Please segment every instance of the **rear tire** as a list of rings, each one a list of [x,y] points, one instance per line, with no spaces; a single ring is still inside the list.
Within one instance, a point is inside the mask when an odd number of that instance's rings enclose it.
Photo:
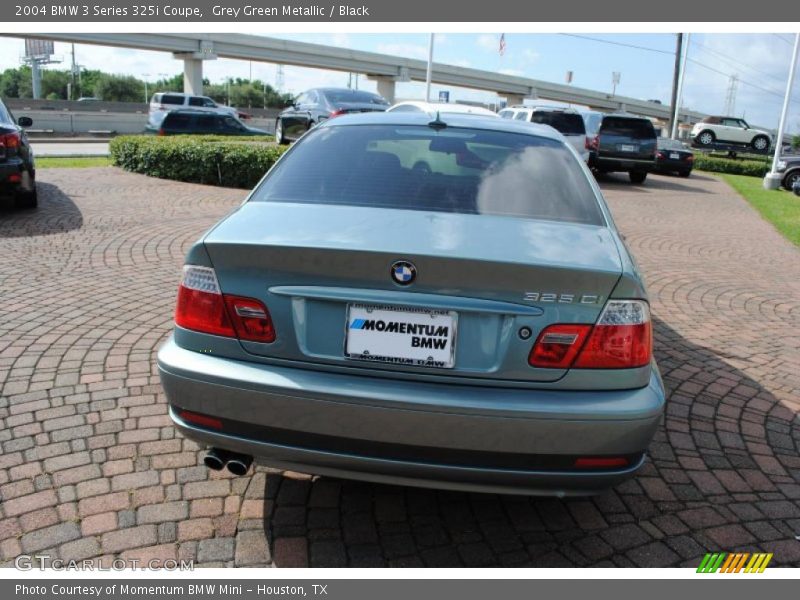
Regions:
[[[635,184],[641,184],[646,180],[647,176],[647,172],[641,171],[630,171],[629,174],[630,181]]]
[[[280,145],[287,145],[288,141],[285,136],[283,129],[282,120],[280,119],[276,119],[275,130],[275,138],[276,142]]]
[[[682,170],[684,171],[679,171],[678,174],[681,177],[688,178],[691,174],[691,170]]]
[[[32,191],[23,191],[17,192],[15,199],[15,206],[19,209],[35,209],[38,205],[38,196],[36,188]]]
[[[708,130],[704,130],[696,137],[696,141],[699,145],[704,146],[710,146],[714,144],[716,140],[716,136],[712,131]]]
[[[762,135],[758,135],[751,141],[752,148],[758,152],[763,152],[768,151],[770,145],[769,140],[766,136]]]

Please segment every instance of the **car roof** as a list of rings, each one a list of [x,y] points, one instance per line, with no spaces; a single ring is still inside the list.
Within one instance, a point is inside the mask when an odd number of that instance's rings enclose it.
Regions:
[[[332,92],[357,93],[364,93],[377,96],[379,95],[377,93],[366,90],[362,90],[349,88],[327,87],[320,87],[318,88],[312,88],[305,91],[307,92],[314,91],[326,93],[327,92]]]
[[[494,112],[486,108],[472,105],[453,103],[445,103],[418,101],[404,101],[395,104],[387,110],[391,111],[399,106],[414,106],[427,113],[433,116],[436,112],[450,114],[467,114],[488,116],[498,116]]]
[[[524,121],[516,121],[498,118],[494,116],[487,116],[463,113],[439,113],[439,120],[448,126],[458,128],[474,129],[531,135],[556,140],[563,141],[563,136],[550,126],[534,124]],[[320,128],[362,125],[387,125],[426,126],[432,122],[432,116],[426,113],[408,112],[369,112],[363,113],[350,114],[327,120],[316,127]]]
[[[505,107],[518,110],[542,111],[566,113],[569,114],[580,114],[574,108],[549,105],[537,105],[531,106],[518,105],[511,107]]]

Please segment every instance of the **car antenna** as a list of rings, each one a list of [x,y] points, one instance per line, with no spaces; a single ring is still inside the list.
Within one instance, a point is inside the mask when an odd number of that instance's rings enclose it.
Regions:
[[[428,126],[438,131],[447,127],[447,124],[441,120],[439,111],[437,110],[435,119],[427,124]]]

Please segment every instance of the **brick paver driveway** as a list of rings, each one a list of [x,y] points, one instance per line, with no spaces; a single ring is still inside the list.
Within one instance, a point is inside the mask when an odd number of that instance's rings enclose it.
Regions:
[[[169,333],[180,263],[189,242],[243,198],[243,192],[154,180],[109,169],[41,171],[42,208],[32,213],[0,211],[0,445],[0,560],[7,562],[22,553],[44,553],[64,559],[182,557],[204,564],[349,566],[616,565],[695,565],[706,550],[754,550],[775,552],[774,564],[800,565],[800,321],[800,255],[722,183],[702,174],[686,179],[651,177],[643,187],[611,178],[602,182],[620,225],[648,277],[656,323],[656,351],[670,394],[665,421],[651,448],[651,460],[638,478],[598,497],[565,501],[444,492],[355,483],[258,469],[255,475],[239,478],[205,471],[196,446],[174,434],[154,366],[156,349]]]

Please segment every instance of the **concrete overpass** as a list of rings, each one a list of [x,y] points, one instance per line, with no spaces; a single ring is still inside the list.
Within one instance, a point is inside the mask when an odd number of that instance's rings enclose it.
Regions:
[[[361,73],[377,82],[378,92],[391,101],[395,100],[395,82],[425,81],[427,63],[421,60],[328,46],[245,34],[111,33],[37,33],[35,37],[64,42],[101,45],[172,53],[174,58],[184,61],[184,92],[202,94],[203,62],[217,57]],[[507,99],[509,105],[522,104],[524,99],[542,99],[582,105],[601,111],[626,110],[635,114],[667,120],[672,116],[669,106],[629,97],[619,96],[563,84],[438,63],[434,63],[432,77],[433,83],[494,92]],[[698,121],[705,114],[692,111],[681,111],[682,120]],[[4,37],[21,37],[8,33],[0,33]]]

